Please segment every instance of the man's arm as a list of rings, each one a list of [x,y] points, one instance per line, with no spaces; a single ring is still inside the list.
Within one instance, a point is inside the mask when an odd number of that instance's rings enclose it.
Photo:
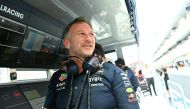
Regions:
[[[121,69],[117,69],[117,67],[114,73],[113,90],[114,94],[116,98],[118,104],[118,108],[121,109],[140,109],[136,96],[135,92],[132,87],[131,84],[127,84],[130,83],[128,78],[126,74],[126,76],[127,77],[124,77],[125,75],[122,75],[122,71],[123,72]],[[127,79],[124,79],[122,78],[126,78]]]
[[[56,82],[58,75],[57,76],[56,71],[51,78],[48,86],[48,91],[46,95],[44,103],[42,109],[56,109]]]
[[[136,92],[139,85],[138,79],[137,78],[133,72],[131,73],[133,73],[130,79],[131,83],[132,84],[135,91]]]

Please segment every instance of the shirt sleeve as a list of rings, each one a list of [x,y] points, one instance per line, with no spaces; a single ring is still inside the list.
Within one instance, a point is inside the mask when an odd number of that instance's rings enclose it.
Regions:
[[[136,92],[139,85],[137,78],[133,72],[131,72],[132,74],[130,80],[133,87],[135,91]]]
[[[54,73],[50,80],[48,87],[48,91],[45,99],[44,106],[42,107],[47,108],[55,108],[56,106],[56,87],[55,89],[56,85],[55,81],[56,79],[56,75],[58,74]]]
[[[138,102],[137,101],[136,95],[131,85],[127,76],[122,73],[123,71],[120,69],[116,67],[113,74],[113,90],[118,106],[119,109],[140,109],[139,106]]]

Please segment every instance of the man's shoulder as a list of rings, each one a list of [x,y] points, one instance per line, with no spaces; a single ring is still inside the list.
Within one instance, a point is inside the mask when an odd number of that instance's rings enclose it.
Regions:
[[[111,63],[104,63],[103,65],[103,69],[108,70],[110,72],[115,73],[113,72],[117,73],[121,73],[122,71],[122,69],[121,69],[117,66]]]
[[[64,76],[62,75],[67,75],[68,73],[63,70],[59,69],[58,70],[54,72],[51,78],[61,77],[59,76],[61,75]]]
[[[123,72],[120,68],[115,65],[111,63],[104,63],[102,66],[101,70],[97,71],[95,74],[101,75],[109,78],[112,77],[113,77],[113,75],[117,74],[121,74]]]
[[[109,66],[116,66],[112,63],[110,62],[105,62],[104,64],[103,62],[103,67],[107,66],[111,67]]]
[[[128,71],[129,73],[133,73],[133,71],[130,67],[126,66],[124,69],[124,71]]]

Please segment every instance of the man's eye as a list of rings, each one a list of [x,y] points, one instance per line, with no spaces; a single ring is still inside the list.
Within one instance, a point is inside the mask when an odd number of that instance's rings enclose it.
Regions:
[[[94,36],[94,33],[91,33],[88,35],[93,36]]]
[[[84,33],[79,33],[79,35],[84,35]]]

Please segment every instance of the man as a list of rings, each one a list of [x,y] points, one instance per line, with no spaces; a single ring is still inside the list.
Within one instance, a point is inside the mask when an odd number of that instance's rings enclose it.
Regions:
[[[139,85],[138,81],[134,73],[129,67],[125,65],[125,63],[124,59],[120,58],[118,58],[115,62],[115,64],[119,67],[124,71],[126,72],[129,79],[135,91],[136,92]]]
[[[65,63],[65,67],[64,67],[53,74],[48,87],[48,92],[45,101],[44,105],[44,109],[139,109],[139,106],[132,91],[130,87],[125,87],[125,85],[120,74],[121,70],[115,66],[110,64],[108,65],[103,65],[103,67],[95,71],[83,66],[95,65],[92,63],[97,63],[93,56],[91,59],[94,61],[85,61],[90,57],[91,57],[95,48],[95,39],[93,31],[91,25],[84,20],[84,18],[78,17],[68,25],[64,33],[64,47],[68,49],[68,52],[70,57]]]
[[[168,94],[169,95],[169,99],[171,99],[171,95],[170,90],[168,84],[169,77],[167,72],[167,68],[163,68],[162,71],[164,72],[161,72],[161,75],[164,79],[165,86]]]

